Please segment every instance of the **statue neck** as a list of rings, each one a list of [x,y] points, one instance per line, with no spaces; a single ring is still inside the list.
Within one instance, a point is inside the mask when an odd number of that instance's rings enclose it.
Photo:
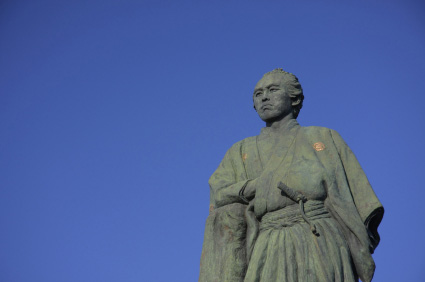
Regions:
[[[296,118],[293,117],[293,115],[292,113],[280,119],[275,120],[270,122],[266,122],[266,127],[270,128],[273,131],[280,131],[286,128],[288,124],[289,123]]]

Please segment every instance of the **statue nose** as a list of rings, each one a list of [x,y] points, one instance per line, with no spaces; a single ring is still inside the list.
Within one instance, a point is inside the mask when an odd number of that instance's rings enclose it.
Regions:
[[[266,101],[270,99],[269,95],[270,97],[270,92],[266,90],[265,92],[264,90],[264,93],[262,97],[262,101]]]

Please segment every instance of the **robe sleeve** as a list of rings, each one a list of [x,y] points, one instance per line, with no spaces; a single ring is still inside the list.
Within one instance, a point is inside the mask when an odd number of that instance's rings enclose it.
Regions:
[[[361,218],[366,228],[373,248],[372,252],[376,248],[380,241],[380,237],[377,229],[382,219],[384,211],[383,207],[373,190],[368,180],[357,159],[351,150],[337,132],[331,129],[331,134],[341,160],[354,202]]]
[[[239,193],[243,187],[247,185],[248,181],[242,160],[240,156],[240,143],[237,143],[228,150],[222,161],[217,169],[209,179],[210,191],[210,207],[217,208],[234,203],[244,203],[244,201],[240,198]]]
[[[247,226],[245,218],[245,212],[246,206],[243,201],[239,196],[240,191],[248,181],[241,156],[241,142],[238,142],[229,149],[223,159],[219,166],[209,180],[210,188],[210,212],[206,222],[201,259],[199,282],[226,281],[239,282],[243,281],[247,267],[246,254],[246,240]]]

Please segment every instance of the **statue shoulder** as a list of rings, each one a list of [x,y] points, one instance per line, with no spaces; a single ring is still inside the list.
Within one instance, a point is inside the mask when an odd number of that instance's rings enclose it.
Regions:
[[[237,151],[241,150],[241,148],[247,145],[255,144],[256,140],[256,136],[250,136],[252,137],[248,137],[241,140],[232,145],[232,147],[228,150],[231,151]]]
[[[327,145],[325,146],[331,146],[335,148],[339,151],[341,148],[345,148],[348,147],[345,141],[344,140],[337,131],[329,128],[316,126],[310,126],[308,127],[302,127],[305,138],[310,142],[315,143],[313,144],[322,142],[323,143]]]
[[[340,135],[334,130],[329,128],[316,126],[310,126],[306,127],[302,127],[303,132],[308,136],[315,137],[321,137],[332,138],[333,135]]]
[[[232,145],[227,151],[225,155],[225,159],[239,159],[246,150],[250,150],[254,147],[256,146],[256,136],[252,136],[254,137],[248,137],[237,142]]]

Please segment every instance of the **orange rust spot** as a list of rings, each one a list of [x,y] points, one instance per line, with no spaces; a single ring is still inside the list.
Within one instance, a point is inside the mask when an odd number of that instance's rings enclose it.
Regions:
[[[325,149],[325,145],[321,142],[317,142],[313,144],[313,148],[317,151],[321,151]]]
[[[243,161],[245,161],[248,157],[247,153],[244,153],[242,156]]]
[[[209,212],[212,213],[210,212],[214,211],[214,206],[211,204],[209,207]]]

